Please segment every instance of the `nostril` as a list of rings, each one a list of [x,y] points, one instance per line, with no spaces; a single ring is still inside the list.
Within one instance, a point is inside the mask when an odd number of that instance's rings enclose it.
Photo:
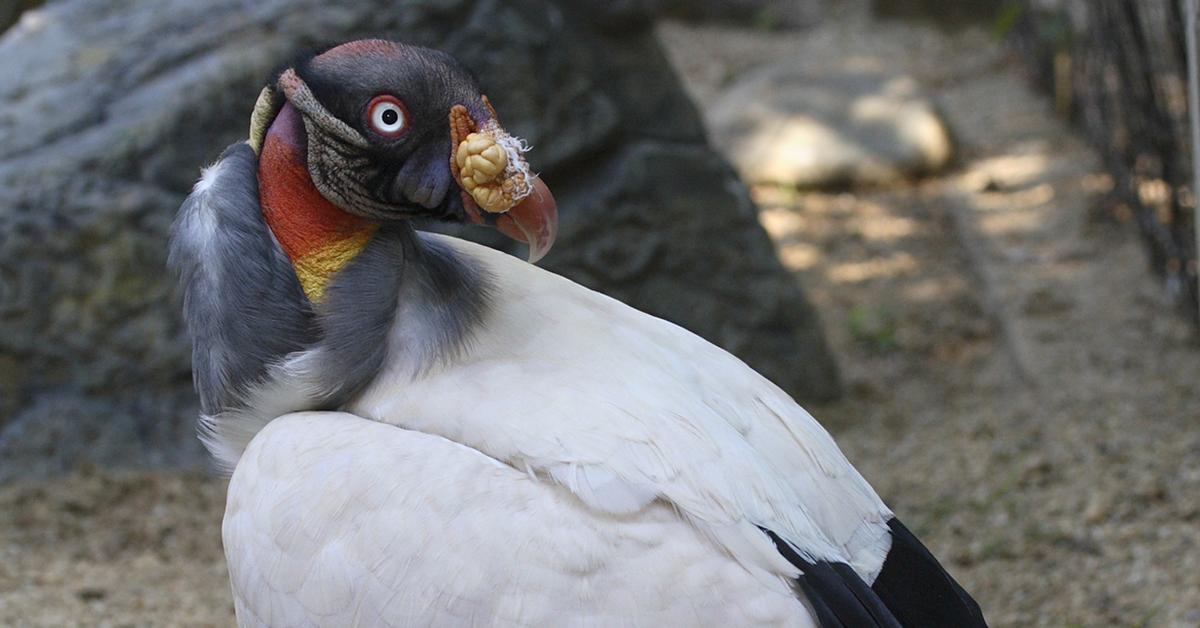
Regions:
[[[427,208],[431,208],[437,203],[432,203],[430,199],[432,192],[430,188],[424,185],[418,185],[409,195],[411,201]]]
[[[430,193],[428,207],[436,206],[442,202],[449,188],[450,182],[450,175],[447,168],[431,170],[427,183]]]
[[[390,186],[392,202],[399,204],[418,205],[429,210],[441,204],[449,187],[450,175],[447,166],[437,162],[426,162],[420,159],[410,159],[395,176]]]
[[[418,207],[426,209],[434,209],[440,206],[454,183],[450,170],[450,163],[446,156],[450,152],[448,142],[429,141],[414,148],[404,159],[387,183],[388,193],[390,202],[414,210]]]
[[[405,193],[409,201],[427,208],[430,207],[428,200],[429,191],[427,186],[423,183],[423,176],[415,170],[409,174],[409,176],[406,182]]]
[[[407,196],[405,182],[405,178],[402,171],[391,180],[386,196],[388,202],[396,204],[402,204],[407,200]]]

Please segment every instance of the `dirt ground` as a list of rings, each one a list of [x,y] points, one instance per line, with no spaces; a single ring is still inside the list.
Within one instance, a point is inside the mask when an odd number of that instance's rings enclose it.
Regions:
[[[851,193],[807,193],[771,188],[755,189],[765,225],[818,308],[849,385],[845,401],[811,409],[890,504],[977,598],[993,626],[1200,626],[1200,399],[1195,392],[1200,350],[1184,324],[1169,314],[1162,289],[1150,279],[1133,228],[1102,201],[1106,184],[1093,154],[1056,119],[1047,102],[1030,92],[1020,71],[988,35],[839,19],[803,35],[667,24],[660,34],[701,105],[742,71],[765,62],[799,59],[818,68],[867,68],[913,76],[934,94],[960,141],[960,163],[949,172],[904,187]],[[0,626],[229,626],[233,614],[219,542],[224,481],[195,473],[125,474],[84,470],[61,480],[0,488]]]
[[[744,69],[771,58],[830,71],[866,70],[911,75],[932,94],[959,139],[959,164],[947,173],[899,189],[827,194],[756,188],[763,222],[818,308],[849,385],[849,399],[811,409],[902,519],[921,535],[979,602],[994,626],[1200,626],[1200,397],[1195,393],[1200,352],[1186,325],[1169,313],[1162,287],[1150,278],[1135,232],[1103,199],[1107,185],[1094,154],[1055,117],[1050,103],[1031,92],[1022,72],[990,35],[846,19],[806,36],[666,26],[661,35],[701,106]]]

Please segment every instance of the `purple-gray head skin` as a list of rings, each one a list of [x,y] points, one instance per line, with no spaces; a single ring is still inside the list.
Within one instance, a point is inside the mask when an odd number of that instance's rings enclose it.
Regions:
[[[349,214],[380,221],[421,217],[488,225],[530,245],[531,259],[541,258],[554,242],[557,215],[553,196],[524,160],[524,144],[504,131],[475,77],[454,58],[442,52],[383,40],[362,40],[339,45],[287,68],[262,92],[252,122],[251,143],[258,151],[274,136],[290,144],[305,146],[304,163],[315,186],[325,198]],[[298,113],[303,125],[274,124],[287,107]]]

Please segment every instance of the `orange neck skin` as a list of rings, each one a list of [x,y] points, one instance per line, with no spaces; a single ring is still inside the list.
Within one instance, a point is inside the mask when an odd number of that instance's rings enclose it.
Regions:
[[[361,251],[379,226],[374,222],[348,213],[328,201],[315,187],[307,170],[304,128],[299,115],[290,104],[285,104],[267,132],[259,159],[258,174],[260,200],[266,222],[292,263],[302,286],[311,301],[319,301],[330,278]]]

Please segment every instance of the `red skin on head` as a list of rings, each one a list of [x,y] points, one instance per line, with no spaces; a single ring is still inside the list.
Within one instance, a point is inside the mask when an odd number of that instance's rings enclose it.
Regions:
[[[259,160],[258,173],[260,200],[266,220],[286,253],[293,261],[330,243],[353,236],[372,225],[371,221],[348,213],[327,200],[315,187],[308,171],[303,122],[293,106],[286,103],[268,129]]]

